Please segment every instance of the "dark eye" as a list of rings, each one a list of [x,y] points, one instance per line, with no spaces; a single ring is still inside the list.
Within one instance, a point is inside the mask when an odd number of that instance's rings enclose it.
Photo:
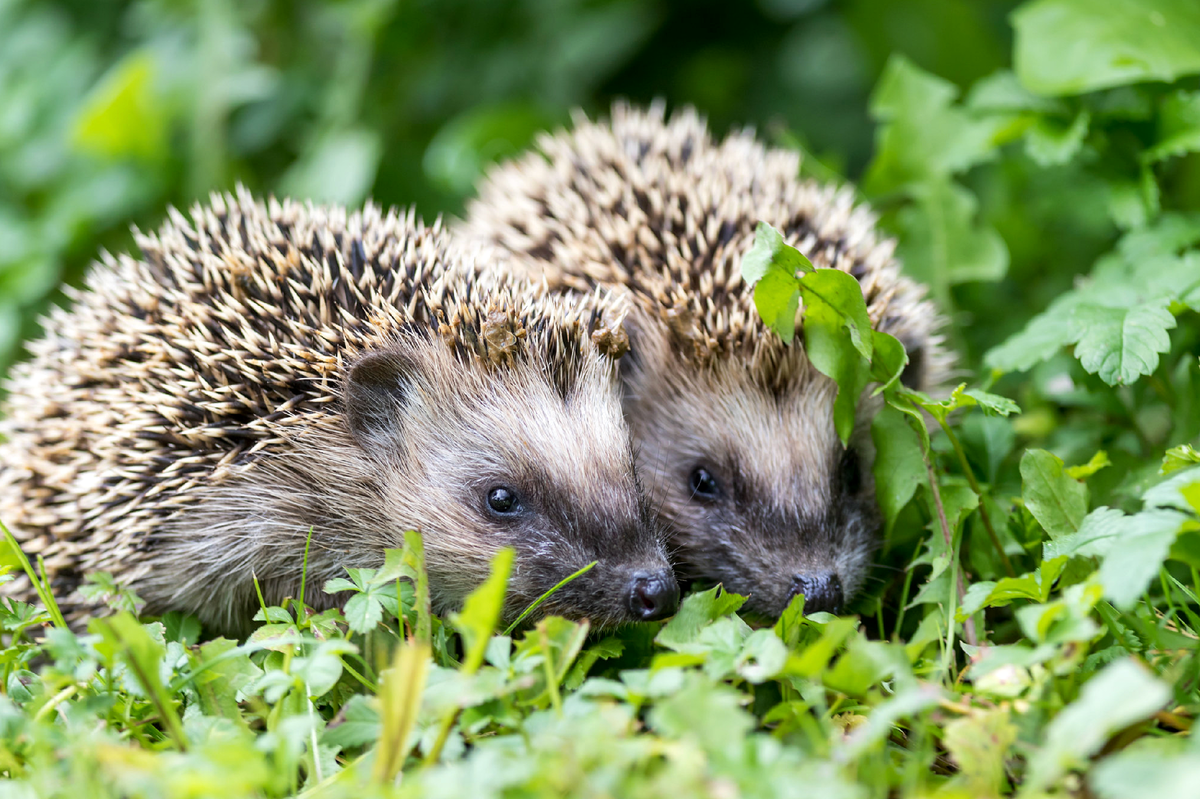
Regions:
[[[839,476],[842,490],[850,494],[855,494],[861,489],[861,473],[858,455],[854,448],[848,448],[843,454],[839,466]]]
[[[689,478],[689,488],[693,499],[710,500],[716,499],[720,493],[720,487],[713,475],[706,469],[698,466],[691,474]]]
[[[487,499],[489,508],[497,515],[508,516],[514,515],[521,511],[521,504],[518,495],[512,490],[506,487],[500,486],[492,489],[488,492]]]

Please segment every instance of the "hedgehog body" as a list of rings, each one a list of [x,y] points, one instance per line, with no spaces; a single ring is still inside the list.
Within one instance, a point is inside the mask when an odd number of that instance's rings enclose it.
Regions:
[[[190,220],[175,212],[157,235],[138,235],[141,256],[104,257],[71,309],[52,312],[29,360],[12,371],[7,417],[0,425],[0,513],[30,555],[43,555],[55,594],[78,617],[89,609],[78,588],[86,573],[107,570],[136,590],[153,613],[188,610],[217,630],[240,631],[258,606],[254,578],[270,604],[299,593],[306,542],[310,540],[306,602],[318,608],[335,603],[320,587],[348,567],[378,567],[410,528],[423,532],[435,609],[451,609],[487,575],[493,555],[505,544],[517,550],[505,613],[513,615],[569,574],[596,559],[598,566],[554,595],[544,610],[611,624],[672,611],[677,588],[636,474],[620,403],[611,340],[619,338],[627,301],[598,292],[582,298],[547,294],[543,286],[480,271],[472,254],[455,247],[439,225],[426,227],[409,214],[256,202],[243,192],[195,209]]]
[[[864,399],[850,448],[842,447],[832,422],[836,385],[810,365],[801,345],[787,346],[760,320],[739,269],[759,221],[771,223],[818,267],[845,270],[861,282],[873,326],[902,340],[911,355],[904,381],[923,389],[941,384],[952,363],[938,332],[942,321],[920,287],[900,274],[892,242],[879,239],[870,210],[856,204],[852,192],[800,180],[797,154],[763,147],[747,132],[714,142],[700,116],[687,109],[668,120],[661,105],[642,112],[618,104],[609,123],[578,117],[572,131],[541,137],[537,151],[490,171],[461,228],[466,238],[493,246],[511,259],[512,266],[567,291],[588,291],[599,285],[630,288],[636,301],[628,325],[632,351],[621,363],[626,411],[651,497],[670,527],[682,577],[716,582],[749,597],[747,608],[764,616],[777,616],[796,593],[805,593],[808,609],[836,609],[863,584],[878,528],[871,475],[870,419],[877,406]]]

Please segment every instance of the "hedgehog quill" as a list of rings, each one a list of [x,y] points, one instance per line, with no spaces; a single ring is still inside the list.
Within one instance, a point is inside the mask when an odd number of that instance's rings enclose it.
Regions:
[[[869,210],[855,203],[852,192],[800,181],[798,154],[764,147],[745,132],[715,143],[699,115],[688,109],[667,120],[661,104],[643,112],[618,104],[610,122],[594,123],[579,115],[572,130],[542,137],[536,152],[495,168],[486,176],[462,226],[463,235],[509,254],[513,267],[562,290],[588,292],[599,286],[626,286],[636,297],[628,326],[632,349],[621,365],[626,411],[653,501],[670,524],[682,578],[716,582],[748,598],[747,611],[776,618],[796,594],[805,594],[807,610],[840,610],[864,582],[877,533],[869,423],[876,406],[867,398],[860,405],[850,446],[844,448],[833,425],[836,385],[810,365],[801,345],[787,346],[760,319],[738,269],[761,220],[774,226],[819,268],[841,269],[860,281],[872,326],[901,340],[910,354],[903,381],[922,390],[941,385],[953,364],[939,333],[941,319],[918,285],[901,276],[891,241],[880,240]]]
[[[7,417],[0,424],[0,512],[30,555],[43,555],[55,595],[74,619],[91,611],[78,589],[86,573],[106,569],[141,594],[150,613],[187,610],[218,631],[244,631],[257,606],[254,576],[270,604],[299,593],[305,540],[311,534],[307,604],[321,609],[337,602],[319,587],[349,567],[378,567],[410,528],[423,532],[435,610],[453,609],[485,578],[500,545],[517,549],[505,612],[510,619],[566,576],[595,559],[597,566],[553,595],[541,610],[607,624],[661,617],[673,612],[679,595],[658,527],[638,483],[616,383],[627,301],[603,292],[581,297],[548,294],[542,286],[479,270],[475,255],[456,248],[441,227],[369,205],[360,212],[276,202],[263,206],[242,191],[193,210],[191,219],[174,212],[157,235],[137,235],[140,256],[103,257],[70,310],[54,310],[28,361],[12,372]]]

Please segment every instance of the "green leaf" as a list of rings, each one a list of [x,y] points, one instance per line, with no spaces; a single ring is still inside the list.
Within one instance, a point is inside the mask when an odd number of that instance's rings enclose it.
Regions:
[[[1086,485],[1065,475],[1062,459],[1044,450],[1031,449],[1024,454],[1020,462],[1020,471],[1022,479],[1022,495],[1026,506],[1052,538],[1078,531],[1087,512],[1088,492]]]
[[[1051,117],[1041,117],[1029,128],[1026,141],[1026,149],[1030,157],[1041,166],[1045,167],[1065,164],[1078,155],[1088,130],[1090,116],[1086,110],[1081,110],[1069,124],[1063,124]]]
[[[1151,488],[1144,493],[1142,499],[1147,507],[1164,507],[1187,511],[1191,510],[1191,505],[1183,493],[1186,488],[1200,482],[1200,467],[1192,466],[1177,470],[1169,477]]]
[[[1078,699],[1058,714],[1050,724],[1041,744],[1032,750],[1029,769],[1023,790],[1032,792],[1044,789],[1068,771],[1086,766],[1088,758],[1099,750],[1114,733],[1135,722],[1148,717],[1165,705],[1171,698],[1171,689],[1133,659],[1126,658],[1112,663],[1085,684]]]
[[[881,123],[877,133],[876,154],[864,179],[864,189],[873,194],[884,194],[935,179],[944,179],[994,157],[1002,133],[1009,123],[1008,119],[992,115],[980,116],[953,104],[959,90],[952,84],[921,70],[903,56],[892,55],[871,97],[870,110],[872,117]]]
[[[1090,789],[1101,799],[1160,799],[1189,796],[1200,784],[1200,751],[1180,751],[1180,747],[1171,747],[1176,751],[1163,751],[1172,741],[1161,739],[1143,739],[1131,748],[1103,758],[1093,767],[1089,780]]]
[[[861,393],[869,380],[873,340],[865,303],[859,283],[850,274],[834,269],[819,269],[804,275],[799,282],[805,308],[804,319],[805,350],[810,360],[819,371],[833,379],[839,385],[834,407],[835,426],[843,443],[847,442],[854,429],[855,414]]]
[[[93,619],[89,626],[90,630],[99,633],[109,645],[121,653],[138,682],[155,706],[177,748],[184,751],[188,748],[188,742],[173,703],[173,699],[162,683],[159,670],[165,651],[163,645],[150,636],[145,628],[128,612],[122,612],[105,619]]]
[[[654,641],[661,646],[678,651],[682,651],[697,640],[701,630],[717,619],[734,613],[747,601],[745,597],[729,593],[719,587],[715,587],[704,591],[692,593],[685,597],[677,613],[659,632]]]
[[[1179,90],[1165,97],[1162,102],[1159,115],[1158,142],[1143,154],[1143,161],[1152,163],[1193,152],[1200,151],[1200,92]]]
[[[465,653],[462,671],[472,675],[482,664],[487,645],[503,614],[506,589],[515,554],[511,547],[500,548],[493,560],[491,572],[487,580],[468,596],[461,612],[451,614],[451,622],[463,637]]]
[[[964,596],[956,615],[957,620],[961,622],[985,607],[1003,607],[1018,599],[1027,599],[1043,603],[1048,599],[1053,585],[1062,572],[1068,561],[1066,555],[1044,560],[1037,570],[1017,577],[1005,578],[998,581],[986,581],[972,584]]]
[[[1063,537],[1045,545],[1044,557],[1052,558],[1064,555],[1101,557],[1101,564],[1097,577],[1107,598],[1120,609],[1128,609],[1138,600],[1167,557],[1173,544],[1189,517],[1173,509],[1151,509],[1129,516],[1116,509],[1102,507],[1087,516],[1077,533]]]
[[[138,50],[124,58],[94,88],[81,108],[74,126],[74,143],[82,150],[110,158],[135,157],[150,161],[160,161],[167,154],[167,132],[166,106],[154,89],[159,69],[153,56],[148,51]]]
[[[975,710],[946,724],[943,741],[953,760],[960,768],[960,779],[967,787],[967,795],[980,797],[1004,795],[1006,787],[1006,758],[1010,748],[1017,738],[1018,728],[1010,719],[1010,712],[1004,708],[987,710]]]
[[[1168,450],[1164,456],[1162,465],[1159,473],[1166,474],[1200,463],[1200,452],[1190,445],[1181,445]]]
[[[795,277],[786,277],[776,271],[768,274],[754,286],[754,300],[756,309],[769,328],[775,331],[786,344],[791,344],[795,336],[796,317],[799,307],[800,294]]]
[[[1020,407],[1011,399],[977,389],[967,389],[962,394],[975,400],[986,415],[1006,417],[1014,413],[1020,413]]]
[[[797,273],[808,273],[815,269],[810,260],[797,249],[787,244],[778,230],[768,223],[760,221],[756,227],[754,244],[741,263],[741,274],[744,282],[748,285],[753,285],[771,273],[776,273],[797,280]]]
[[[1078,301],[1078,297],[1071,293],[1059,296],[1042,314],[1035,317],[1019,332],[1011,336],[1001,344],[989,350],[984,357],[984,364],[994,370],[1001,372],[1024,371],[1056,354],[1070,339],[1070,311]]]
[[[754,301],[760,316],[789,345],[794,338],[796,316],[799,305],[799,290],[797,272],[810,273],[814,268],[809,259],[793,247],[785,243],[781,234],[768,223],[760,222],[756,228],[754,245],[741,261],[741,273],[746,284],[754,286]]]
[[[328,726],[321,735],[321,742],[330,746],[338,746],[344,749],[361,746],[378,740],[382,727],[379,712],[373,707],[369,698],[363,695],[355,695],[349,699],[342,709],[343,720],[336,724]]]
[[[936,296],[945,297],[950,286],[972,281],[995,281],[1003,278],[1008,269],[1009,259],[1007,248],[997,232],[989,225],[977,220],[977,201],[970,191],[948,180],[936,180],[914,186],[911,193],[916,203],[899,211],[896,220],[903,234],[899,253],[908,273],[915,279],[931,285]]]
[[[1100,450],[1093,455],[1087,464],[1079,465],[1065,468],[1066,474],[1071,478],[1077,480],[1084,480],[1104,468],[1112,465],[1108,457],[1107,452],[1103,450]]]
[[[346,602],[343,613],[348,624],[353,631],[364,634],[377,626],[382,619],[383,613],[383,608],[379,600],[370,593],[357,593]]]
[[[900,512],[911,499],[918,486],[926,482],[926,472],[919,439],[907,420],[907,416],[889,405],[878,412],[872,421],[871,436],[876,449],[876,456],[873,465],[877,501],[884,515],[886,530],[890,530]]]
[[[1082,304],[1074,309],[1070,321],[1070,343],[1076,343],[1076,354],[1087,371],[1097,374],[1109,385],[1129,384],[1142,375],[1151,374],[1158,365],[1159,354],[1170,350],[1170,340],[1166,331],[1175,326],[1175,319],[1167,309],[1170,300],[1165,298],[1126,308]]]
[[[1036,0],[1022,6],[1012,15],[1015,37],[1013,61],[1016,74],[1026,87],[1040,95],[1079,94],[1104,88],[1146,81],[1171,81],[1180,76],[1200,72],[1200,7],[1190,0],[1109,0],[1100,4],[1091,0]]]

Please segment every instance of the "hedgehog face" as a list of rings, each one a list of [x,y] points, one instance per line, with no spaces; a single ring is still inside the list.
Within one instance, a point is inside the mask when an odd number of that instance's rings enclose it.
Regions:
[[[346,384],[347,421],[356,444],[382,467],[378,482],[390,523],[379,546],[397,546],[406,529],[423,531],[435,605],[442,610],[454,608],[487,576],[491,559],[502,545],[517,552],[505,613],[512,618],[566,577],[595,560],[598,565],[554,594],[541,612],[589,618],[598,625],[660,618],[674,612],[679,592],[657,527],[636,478],[628,432],[623,420],[612,362],[594,353],[580,360],[571,381],[549,380],[547,365],[530,358],[495,366],[457,358],[437,343],[414,350],[371,354],[356,363]]]
[[[798,592],[806,596],[806,610],[839,611],[864,582],[878,524],[869,469],[873,454],[864,424],[845,449],[836,435],[832,417],[834,383],[808,367],[801,350],[790,351],[792,378],[768,389],[744,358],[717,359],[706,368],[684,367],[664,337],[639,336],[630,367],[622,367],[627,391],[626,408],[653,503],[670,526],[682,577],[723,584],[726,589],[749,597],[745,609],[760,617],[776,618]]]

